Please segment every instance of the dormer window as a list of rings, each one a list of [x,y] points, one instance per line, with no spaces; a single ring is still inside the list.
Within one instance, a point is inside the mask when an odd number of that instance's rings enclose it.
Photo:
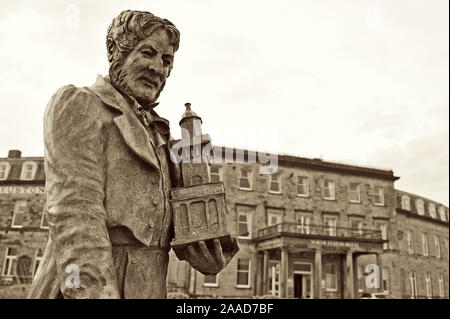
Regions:
[[[446,221],[446,217],[445,208],[441,206],[438,210],[440,218],[442,221]]]
[[[410,205],[410,198],[408,196],[404,195],[401,198],[401,205],[403,210],[409,211],[411,210]]]
[[[416,204],[417,211],[419,215],[425,215],[424,201],[420,199],[417,199]]]
[[[22,169],[20,179],[23,180],[33,180],[35,176],[35,174],[37,170],[37,163],[33,162],[24,162],[22,165]]]
[[[0,165],[0,180],[6,180],[8,177],[11,166],[8,162],[1,162]]]
[[[429,203],[428,208],[429,215],[433,218],[436,218],[436,207],[433,203]]]

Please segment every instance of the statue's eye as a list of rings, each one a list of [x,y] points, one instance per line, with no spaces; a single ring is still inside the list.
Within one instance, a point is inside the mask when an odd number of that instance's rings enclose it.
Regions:
[[[171,62],[172,61],[168,59],[164,59],[163,62],[164,66],[170,66]]]
[[[142,54],[148,57],[153,57],[155,53],[153,51],[149,50],[145,50],[141,51]]]

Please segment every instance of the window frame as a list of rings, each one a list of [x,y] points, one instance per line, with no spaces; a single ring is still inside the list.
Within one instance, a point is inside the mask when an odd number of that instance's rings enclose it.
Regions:
[[[436,235],[434,235],[434,240],[435,252],[435,256],[436,258],[440,258],[442,257],[440,241],[440,237]]]
[[[426,272],[425,275],[425,285],[426,297],[430,299],[431,299],[433,295],[432,280],[432,276],[431,272]]]
[[[296,194],[297,197],[309,197],[309,177],[301,175],[297,175]],[[298,193],[299,185],[302,185],[304,189],[305,193]],[[305,185],[304,183],[300,184],[299,182],[300,179],[302,179],[302,181],[306,181]]]
[[[5,256],[2,271],[2,277],[4,277],[11,278],[15,276],[16,269],[12,269],[14,268],[14,260],[16,261],[15,266],[16,267],[17,267],[18,257],[18,255],[9,255],[9,251],[15,247],[6,247]],[[7,262],[9,259],[8,268],[7,266]]]
[[[218,176],[218,182],[223,182],[223,171],[222,166],[215,165],[211,165],[210,168],[210,179],[212,183],[212,176]],[[217,167],[218,171],[217,173],[213,173],[212,170],[212,168],[216,169]]]
[[[1,174],[0,177],[0,181],[4,181],[8,179],[10,170],[11,168],[11,164],[9,162],[3,161],[1,162],[0,163],[0,168],[4,168],[5,169],[0,169],[0,172],[2,172],[4,173],[4,177],[1,177]]]
[[[446,222],[447,221],[446,218],[445,208],[443,206],[439,206],[438,211],[439,216],[441,220],[442,221]]]
[[[282,192],[281,188],[282,186],[281,173],[279,172],[275,173],[270,174],[269,181],[269,193],[274,194],[281,194]],[[278,184],[279,191],[275,191],[271,189],[272,183],[274,183]],[[276,176],[278,180],[274,181],[273,179],[275,175]]]
[[[373,202],[375,206],[384,206],[385,204],[384,192],[384,188],[385,187],[376,185],[375,187],[374,185],[374,195]],[[380,199],[380,202],[378,202],[376,201],[377,197],[378,195]],[[378,189],[378,192],[375,191]]]
[[[252,216],[251,211],[245,210],[240,210],[239,207],[243,207],[241,205],[237,205],[237,230],[238,238],[241,239],[251,239],[252,237]],[[240,224],[242,223],[239,218],[240,216],[241,215],[246,215],[247,220],[247,224],[248,236],[241,236],[240,233]]]
[[[429,249],[428,238],[428,234],[424,232],[423,231],[421,235],[422,243],[422,255],[425,256],[429,256]]]
[[[389,268],[387,267],[382,267],[382,287],[384,292],[387,293],[390,291],[390,277]],[[386,281],[386,286],[388,287],[385,287],[385,283]]]
[[[218,272],[215,276],[214,274],[216,281],[215,279],[215,283],[205,282],[205,280],[207,277],[208,276],[214,276],[212,275],[203,275],[203,286],[206,287],[216,288],[219,287],[219,274]]]
[[[358,218],[353,217],[349,218],[351,233],[352,231],[352,235],[356,234],[358,235],[362,235],[363,233],[363,220],[362,218]],[[358,227],[357,228],[353,228],[352,222],[356,222],[358,223]]]
[[[271,226],[279,224],[283,222],[283,214],[280,210],[280,212],[276,212],[275,210],[268,210],[267,213],[267,226]],[[275,224],[271,224],[271,217],[272,217],[274,216],[278,219],[280,221]]]
[[[425,202],[421,199],[417,199],[416,202],[416,207],[418,215],[423,216],[425,216]]]
[[[26,181],[30,181],[35,179],[36,171],[37,173],[37,168],[38,166],[36,162],[32,161],[26,161],[22,163],[21,173],[20,176],[20,180]],[[29,165],[31,165],[32,166],[31,171],[31,177],[29,178],[26,177],[27,171],[25,168]]]
[[[433,203],[428,203],[428,212],[431,218],[432,218],[436,219],[437,217],[436,205]]]
[[[330,179],[324,179],[323,184],[323,199],[328,200],[336,200],[336,184],[334,180]],[[331,183],[333,192],[332,196],[328,197],[326,197],[326,190],[328,190],[331,196],[330,187],[330,185],[328,184],[326,187],[326,183],[330,183]]]
[[[417,276],[415,271],[410,271],[409,274],[410,291],[411,295],[411,299],[415,299],[418,297]]]
[[[407,248],[408,254],[414,254],[415,252],[414,238],[414,234],[412,230],[407,230],[406,233],[407,244]]]
[[[295,214],[295,218],[297,225],[298,223],[297,228],[301,228],[300,229],[301,234],[305,234],[309,235],[311,230],[310,228],[312,219],[312,213],[307,213],[299,211],[296,211]]]
[[[334,216],[324,216],[324,222],[325,234],[326,236],[335,237],[337,236],[337,231],[338,217]],[[332,226],[328,226],[327,223],[328,220],[332,220],[334,221],[334,225]],[[328,233],[329,228],[330,229],[333,231],[330,233]]]
[[[445,297],[445,282],[443,273],[439,273],[439,280],[438,278],[439,286],[439,291],[440,297]]]
[[[338,268],[337,263],[326,263],[324,269],[325,267],[325,288],[326,292],[337,292],[338,290]],[[328,275],[330,275],[330,274],[334,276],[334,280],[335,288],[329,288],[328,285]],[[335,268],[335,274],[333,274],[326,272],[328,271],[327,267],[329,266],[334,266]]]
[[[411,204],[409,196],[405,195],[402,195],[401,198],[401,206],[402,210],[411,211]]]
[[[249,258],[238,258],[237,263],[236,273],[237,275],[236,283],[235,287],[238,288],[244,288],[246,289],[251,288],[251,259]],[[239,270],[239,260],[248,260],[248,264],[247,281],[248,282],[246,285],[238,283],[239,279],[239,272],[243,272]]]
[[[18,215],[18,210],[20,209],[18,204],[20,203],[24,203],[25,205],[23,206],[25,210],[26,210],[28,203],[29,202],[25,199],[16,199],[14,204],[14,208],[13,215],[11,222],[11,228],[15,229],[19,229],[24,227],[23,224],[23,219],[21,225],[15,225],[16,217],[17,213]],[[26,211],[21,213],[20,214],[26,215]]]
[[[240,190],[251,191],[253,190],[253,172],[251,169],[243,168],[241,166],[240,171],[239,184],[239,188]],[[243,179],[242,174],[243,171],[246,171],[248,174],[246,178],[247,178],[249,184],[249,188],[243,187],[241,185],[241,179]]]
[[[349,196],[349,202],[352,203],[361,203],[361,185],[360,183],[352,182],[353,183],[349,183],[349,192],[348,190]],[[354,200],[350,198],[350,194],[352,193],[356,193],[357,195],[357,200]],[[352,190],[352,185],[356,185],[356,190]]]

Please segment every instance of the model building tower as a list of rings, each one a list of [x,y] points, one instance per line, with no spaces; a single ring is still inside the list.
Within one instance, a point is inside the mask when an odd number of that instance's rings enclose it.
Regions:
[[[206,146],[211,142],[209,135],[203,135],[201,126],[202,122],[201,118],[196,113],[191,110],[191,106],[190,102],[185,104],[186,109],[179,123],[182,130],[182,139],[185,143],[189,143],[183,147],[182,175],[184,187],[199,185],[210,182],[210,174],[209,165],[205,158],[202,155]]]
[[[174,239],[171,243],[172,248],[176,251],[179,257],[187,250],[186,246],[201,241],[209,242],[214,239],[219,239],[224,251],[232,249],[232,241],[231,236],[227,230],[227,209],[224,182],[211,183],[209,167],[207,156],[203,156],[207,151],[210,156],[212,151],[210,136],[202,134],[201,127],[202,121],[200,117],[192,111],[190,103],[185,103],[186,109],[180,121],[180,126],[182,130],[182,140],[176,143],[181,143],[183,152],[181,166],[183,187],[174,188],[170,190],[171,197],[170,202],[173,210],[174,222]]]

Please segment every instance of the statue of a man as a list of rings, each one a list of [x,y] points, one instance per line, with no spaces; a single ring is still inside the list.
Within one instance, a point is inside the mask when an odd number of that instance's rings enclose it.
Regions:
[[[169,188],[180,186],[180,168],[170,160],[171,140],[168,121],[158,116],[154,109],[158,97],[173,67],[174,55],[179,45],[180,33],[169,20],[159,18],[148,12],[124,11],[112,21],[107,33],[107,54],[110,64],[109,77],[98,76],[94,86],[78,88],[72,85],[64,86],[53,95],[45,111],[44,126],[46,186],[47,199],[46,212],[49,225],[49,237],[43,258],[29,293],[29,298],[166,298],[166,279],[170,242],[173,237],[173,217],[169,202]],[[232,251],[224,252],[218,239],[211,246],[201,242],[189,246],[180,258],[187,261],[196,269],[205,274],[216,274],[227,265],[239,248],[234,237]]]

